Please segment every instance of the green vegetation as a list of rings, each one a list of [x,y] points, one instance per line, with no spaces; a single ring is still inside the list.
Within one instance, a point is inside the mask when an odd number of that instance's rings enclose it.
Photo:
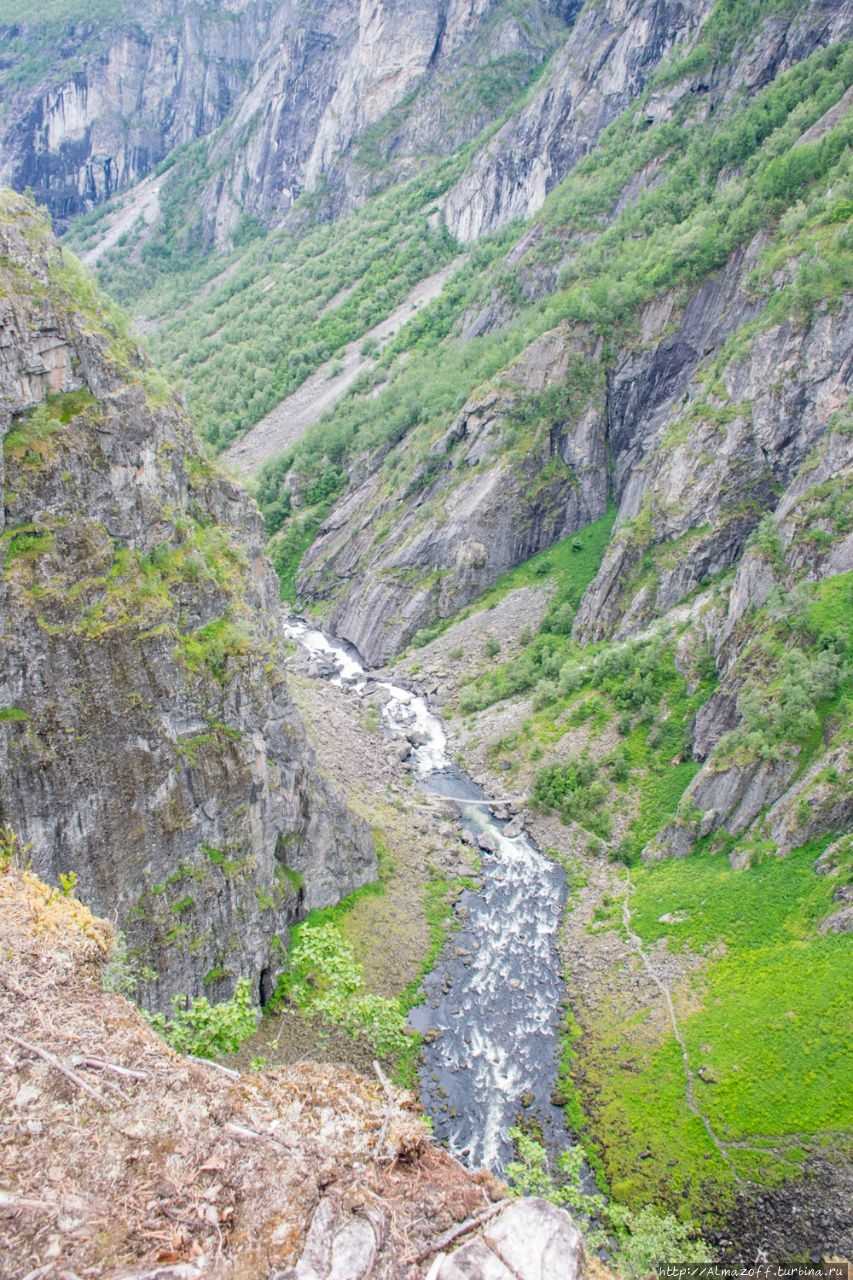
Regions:
[[[19,871],[28,869],[30,864],[29,854],[32,848],[32,842],[23,841],[9,823],[3,823],[0,827],[0,872],[6,872],[12,869]]]
[[[67,873],[59,873],[60,886],[62,895],[66,897],[73,896],[77,883],[78,878],[75,872],[72,871]]]
[[[11,723],[24,723],[28,721],[29,717],[28,713],[19,708],[13,707],[0,708],[0,722]]]
[[[160,1013],[146,1016],[153,1027],[171,1046],[180,1052],[208,1058],[216,1058],[235,1051],[256,1029],[259,1013],[251,998],[250,985],[248,978],[240,978],[231,999],[213,1005],[203,996],[188,1001],[184,996],[173,996],[173,1013],[171,1019]]]
[[[383,1056],[398,1053],[405,1047],[407,1035],[404,1016],[397,1003],[366,991],[361,967],[356,963],[354,952],[333,921],[312,921],[310,917],[295,928],[293,942],[288,955],[288,968],[277,993],[278,997],[288,999],[307,1012],[320,1015],[333,1024],[340,1025],[352,1036],[364,1035],[375,1053]]]
[[[717,675],[709,652],[697,651],[692,662],[692,689],[675,663],[674,637],[662,633],[659,637],[583,647],[572,640],[570,633],[576,603],[594,573],[612,521],[612,514],[506,576],[494,590],[498,599],[504,590],[538,580],[546,574],[557,584],[541,628],[513,659],[482,674],[462,689],[457,706],[464,716],[502,700],[532,693],[534,714],[516,731],[492,745],[492,758],[512,776],[524,759],[534,761],[551,752],[566,732],[586,724],[588,745],[613,724],[622,740],[619,748],[591,753],[588,746],[563,763],[546,763],[537,768],[531,797],[541,808],[553,810],[591,835],[610,842],[616,814],[634,814],[623,839],[611,847],[611,856],[630,862],[676,811],[682,794],[699,767],[690,758],[690,728],[693,718],[714,687]]]
[[[86,388],[75,391],[49,395],[44,402],[19,417],[13,419],[12,426],[3,442],[4,457],[32,466],[38,466],[50,456],[50,447],[48,443],[61,426],[66,425],[79,416],[92,412],[98,403]]]
[[[853,693],[853,572],[830,577],[816,584],[802,583],[790,591],[775,589],[751,626],[754,633],[739,659],[739,670],[751,676],[738,701],[743,723],[719,743],[714,759],[721,765],[730,760],[777,760],[797,749],[800,772],[820,747],[827,723],[849,724]]]
[[[51,552],[56,546],[53,531],[31,524],[6,527],[0,538],[0,546],[5,548],[4,569],[7,573],[15,561],[32,561]]]
[[[603,516],[501,576],[495,584],[459,613],[450,618],[441,619],[415,634],[411,644],[421,648],[460,620],[492,608],[511,592],[524,587],[550,585],[553,589],[547,613],[540,628],[540,635],[560,635],[568,632],[584,592],[596,575],[615,521],[616,510],[612,502]],[[524,654],[517,664],[511,663],[492,671],[463,696],[461,708],[465,713],[501,699],[535,686],[539,677],[534,674],[541,660],[538,649],[530,647],[532,638],[528,630],[524,651],[530,664],[528,669]],[[486,657],[495,658],[494,638],[487,638]],[[507,692],[497,691],[503,688],[504,671]],[[549,648],[549,642],[543,642],[543,649]]]
[[[853,973],[849,942],[839,935],[819,936],[818,925],[833,909],[832,895],[840,881],[815,874],[813,864],[827,839],[800,848],[785,859],[767,856],[747,871],[733,871],[725,852],[651,864],[632,870],[631,926],[649,953],[663,940],[672,953],[703,957],[699,969],[689,965],[673,996],[695,1081],[694,1100],[718,1136],[725,1159],[686,1102],[686,1082],[679,1049],[667,1024],[642,1011],[627,1018],[618,1001],[609,1000],[582,1040],[581,1072],[592,1125],[613,1194],[633,1205],[653,1202],[677,1206],[699,1217],[710,1217],[732,1192],[733,1173],[768,1185],[795,1175],[808,1154],[830,1144],[853,1123],[853,1056],[846,996]],[[841,883],[853,879],[849,854]],[[612,916],[612,927],[621,927],[618,912]]]
[[[697,1239],[694,1225],[682,1223],[675,1216],[659,1213],[648,1206],[635,1211],[582,1188],[583,1154],[578,1146],[558,1154],[552,1171],[545,1148],[536,1137],[517,1127],[510,1130],[510,1136],[516,1144],[517,1156],[507,1167],[507,1179],[517,1195],[542,1198],[569,1210],[583,1228],[587,1248],[616,1248],[610,1264],[616,1274],[628,1280],[640,1280],[675,1259],[696,1264],[712,1262],[712,1254],[703,1240]]]
[[[207,175],[204,144],[199,142],[176,157],[162,192],[163,217],[135,257],[118,248],[105,254],[99,263],[99,279],[116,299],[164,322],[151,342],[155,357],[186,383],[191,408],[203,434],[218,449],[226,446],[296,388],[318,366],[361,337],[408,295],[414,285],[450,260],[455,248],[445,231],[428,219],[430,204],[458,174],[459,162],[440,164],[433,173],[398,187],[335,225],[324,223],[298,232],[276,231],[223,257],[206,256],[195,225],[198,187]]]

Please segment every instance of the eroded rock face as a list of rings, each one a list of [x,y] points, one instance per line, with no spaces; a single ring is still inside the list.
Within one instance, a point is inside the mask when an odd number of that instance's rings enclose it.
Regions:
[[[592,148],[605,127],[641,94],[663,60],[691,47],[713,7],[711,0],[689,5],[680,0],[611,0],[584,8],[568,41],[553,59],[535,95],[472,159],[465,173],[449,193],[445,209],[447,227],[456,238],[467,243],[518,218],[528,218],[538,211],[548,193]],[[763,35],[738,67],[715,77],[714,102],[723,104],[732,88],[745,83],[753,91],[819,46],[845,37],[853,20],[853,7],[823,2],[804,13],[769,18]],[[653,123],[667,118],[676,102],[701,84],[701,76],[653,91],[644,104],[644,113]]]
[[[836,310],[819,312],[805,325],[788,320],[759,332],[742,358],[730,361],[721,375],[725,393],[709,403],[705,378],[707,356],[757,313],[745,295],[747,274],[761,243],[756,242],[693,295],[674,334],[643,350],[624,354],[611,377],[608,411],[619,511],[617,532],[579,611],[573,634],[582,641],[628,635],[655,615],[668,610],[704,579],[737,563],[762,512],[778,505],[783,524],[790,521],[804,493],[815,486],[815,474],[800,472],[807,455],[816,448],[815,465],[822,474],[849,470],[853,458],[848,437],[831,436],[826,427],[846,401],[853,339],[853,307],[849,299]],[[766,566],[746,558],[733,589],[728,632],[747,607],[761,605],[773,583]],[[651,547],[656,549],[661,571],[653,584],[639,586],[638,566]],[[843,544],[832,547],[833,564],[844,564],[847,559]]]
[[[557,47],[578,6],[573,0],[546,0],[531,7],[523,23],[497,0],[393,0],[387,3],[328,0],[305,7],[292,0],[236,0],[210,10],[179,0],[158,0],[127,19],[44,28],[36,25],[0,29],[10,44],[8,100],[0,143],[0,179],[21,190],[29,185],[60,223],[133,186],[178,145],[211,136],[224,125],[205,158],[200,203],[204,238],[225,246],[243,213],[269,220],[284,213],[303,190],[332,186],[336,207],[352,205],[381,183],[408,171],[420,153],[452,150],[488,124],[495,108],[475,103],[453,113],[447,101],[469,61],[476,67],[491,59],[514,58],[531,71]],[[363,163],[350,149],[357,139],[417,91],[422,99],[417,111],[405,112],[389,132],[387,155]],[[39,72],[16,72],[34,46],[47,50]]]
[[[585,362],[594,352],[561,328],[538,338],[492,391],[467,403],[446,433],[432,444],[423,467],[412,479],[406,504],[384,490],[380,473],[374,473],[336,508],[302,565],[299,593],[315,600],[334,593],[333,630],[356,645],[370,663],[381,663],[401,648],[422,625],[459,610],[505,571],[602,515],[607,506],[608,471],[603,379],[579,392],[572,411],[538,423],[529,447],[507,448],[526,398],[563,388],[573,362]]]
[[[173,993],[227,995],[240,975],[249,975],[259,996],[270,992],[287,926],[306,907],[327,905],[376,875],[376,859],[370,834],[318,772],[282,676],[276,580],[263,557],[263,522],[243,491],[209,467],[180,404],[166,393],[135,346],[113,324],[79,267],[58,249],[31,204],[5,192],[0,219],[3,295],[0,311],[0,390],[5,460],[0,627],[0,725],[5,763],[0,788],[1,817],[33,842],[34,869],[53,882],[73,870],[81,898],[122,926],[132,950],[159,974],[145,992],[150,1005],[164,1007]]]
[[[25,25],[0,30],[10,49],[10,66],[27,48],[41,49],[47,64],[33,79],[24,73],[3,92],[7,103],[0,140],[0,181],[22,190],[28,186],[60,222],[132,186],[176,146],[209,134],[222,123],[242,91],[244,80],[270,30],[271,4],[266,0],[234,0],[216,13],[175,0],[156,0],[135,11],[133,22],[80,22],[62,30]]]
[[[515,115],[471,162],[469,168],[449,194],[444,213],[449,230],[459,241],[470,242],[518,217],[528,218],[540,208],[547,194],[594,145],[603,129],[634,99],[667,52],[693,35],[712,7],[709,0],[690,6],[679,0],[608,0],[607,4],[586,6],[568,41],[555,58],[531,103]]]

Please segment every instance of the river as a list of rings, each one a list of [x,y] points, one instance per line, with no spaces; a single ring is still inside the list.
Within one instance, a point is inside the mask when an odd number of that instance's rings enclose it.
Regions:
[[[565,1147],[569,1140],[562,1110],[551,1102],[558,1071],[560,1005],[565,993],[556,939],[567,896],[566,876],[559,866],[544,857],[524,832],[511,838],[504,833],[506,824],[493,817],[486,795],[449,760],[445,728],[422,696],[388,682],[370,679],[354,649],[293,618],[285,632],[320,663],[326,677],[362,696],[368,685],[384,689],[383,724],[388,737],[415,740],[410,759],[423,789],[458,801],[462,823],[478,837],[487,831],[495,851],[482,853],[482,886],[477,892],[465,891],[456,907],[454,926],[437,966],[423,981],[424,1003],[410,1011],[411,1027],[425,1034],[420,1071],[422,1102],[439,1141],[469,1167],[501,1171],[514,1152],[508,1132],[520,1115],[539,1126],[549,1147]]]

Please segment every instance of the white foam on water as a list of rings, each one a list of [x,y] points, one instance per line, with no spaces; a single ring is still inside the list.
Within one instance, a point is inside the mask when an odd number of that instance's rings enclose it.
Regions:
[[[477,831],[488,831],[495,842],[495,853],[483,855],[483,886],[471,899],[465,933],[471,948],[464,967],[442,959],[437,970],[452,976],[452,988],[435,1004],[441,1037],[429,1047],[430,1065],[442,1072],[457,1113],[451,1118],[447,1090],[432,1099],[434,1120],[451,1152],[473,1167],[500,1168],[511,1149],[507,1130],[515,1123],[522,1096],[543,1089],[544,1071],[556,1075],[555,1009],[563,988],[555,941],[563,907],[560,874],[523,833],[514,839],[505,836],[486,805],[460,802],[463,819]],[[412,757],[421,780],[450,766],[445,730],[422,696],[383,680],[375,682],[387,695],[381,710],[384,727],[391,738],[413,740]],[[354,652],[299,620],[288,622],[285,633],[329,669],[331,681],[362,696],[370,680]],[[424,1076],[425,1102],[429,1105],[429,1084]]]

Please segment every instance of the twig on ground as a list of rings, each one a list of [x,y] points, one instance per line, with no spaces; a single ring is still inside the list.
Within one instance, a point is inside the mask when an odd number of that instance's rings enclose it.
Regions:
[[[70,1080],[79,1088],[104,1106],[111,1106],[110,1100],[93,1088],[76,1072],[47,1050],[16,1037],[5,1033],[12,1042],[39,1057]]]
[[[186,1054],[187,1058],[194,1063],[211,1067],[219,1071],[231,1079],[238,1080],[241,1078],[239,1072],[207,1058],[200,1057],[190,1054]]]
[[[501,1211],[511,1202],[507,1198],[491,1205],[486,1209],[446,1232],[415,1256],[409,1256],[405,1261],[409,1263],[422,1261],[434,1253],[441,1251],[460,1237],[477,1228]]]
[[[93,1070],[109,1071],[138,1080],[144,1080],[149,1078],[149,1072],[135,1070],[95,1058],[84,1058],[74,1065],[80,1065]]]
[[[61,1212],[61,1205],[57,1202],[51,1202],[29,1197],[21,1197],[9,1192],[0,1191],[0,1209],[7,1208],[15,1210],[23,1209],[36,1210],[45,1210],[55,1213]]]
[[[378,1062],[374,1060],[372,1064],[386,1095],[387,1103],[385,1112],[380,1130],[374,1149],[374,1159],[378,1159],[382,1152],[393,1112],[397,1106],[397,1102],[391,1086]]]
[[[293,1146],[268,1133],[264,1133],[240,1124],[230,1122],[225,1125],[225,1133],[239,1141],[268,1141],[288,1151],[294,1150]]]

